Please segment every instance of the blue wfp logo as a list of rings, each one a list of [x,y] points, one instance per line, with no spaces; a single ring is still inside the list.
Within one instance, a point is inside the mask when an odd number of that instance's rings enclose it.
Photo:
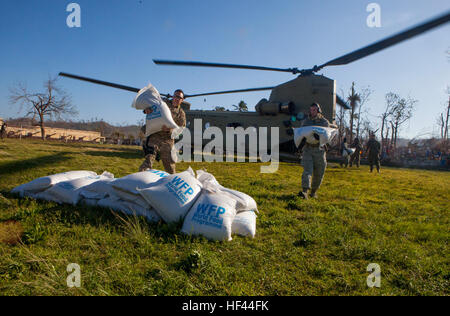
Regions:
[[[223,219],[219,216],[226,213],[226,209],[217,205],[209,204],[199,204],[195,213],[192,220],[202,225],[210,226],[221,229],[223,226]]]
[[[175,176],[172,180],[165,185],[168,189],[177,199],[183,205],[189,201],[192,196],[194,192],[194,189],[187,183],[182,179],[177,176]]]

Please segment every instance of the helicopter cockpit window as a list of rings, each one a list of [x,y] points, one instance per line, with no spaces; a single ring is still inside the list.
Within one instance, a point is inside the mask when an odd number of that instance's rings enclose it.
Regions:
[[[210,127],[210,123],[208,122],[206,123],[205,124],[205,129],[208,129]]]
[[[186,126],[187,127],[189,128],[191,124],[191,122],[189,121],[187,121]]]

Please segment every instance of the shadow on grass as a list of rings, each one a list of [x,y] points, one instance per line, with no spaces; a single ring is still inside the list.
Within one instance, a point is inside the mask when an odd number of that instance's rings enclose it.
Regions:
[[[109,158],[114,157],[126,159],[139,159],[144,157],[142,151],[141,151],[134,149],[127,150],[119,149],[121,150],[117,149],[113,151],[85,151],[84,154],[96,157],[105,157]]]
[[[9,162],[0,165],[0,175],[12,174],[14,173],[26,171],[26,170],[40,167],[53,164],[57,164],[71,159],[73,158],[65,156],[71,153],[69,152],[60,152],[54,155],[50,155],[34,158]]]
[[[154,223],[147,222],[143,217],[134,217],[106,208],[83,205],[76,205],[76,206],[64,204],[60,205],[54,202],[30,199],[27,198],[23,199],[14,194],[6,192],[1,192],[5,197],[11,199],[18,199],[21,210],[1,220],[0,222],[11,220],[21,221],[37,215],[45,215],[43,219],[47,226],[57,223],[67,226],[89,226],[110,229],[124,232],[128,229],[124,225],[125,222],[131,223],[136,229],[139,229],[136,224],[143,228],[150,234],[160,241],[168,243],[174,243],[183,240],[191,238],[181,233],[182,223],[181,221],[175,223],[167,224],[162,221]]]

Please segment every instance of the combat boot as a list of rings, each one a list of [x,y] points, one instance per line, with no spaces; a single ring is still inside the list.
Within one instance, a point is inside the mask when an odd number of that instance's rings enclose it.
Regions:
[[[301,191],[299,191],[298,196],[302,198],[303,199],[307,200],[308,198],[308,189],[304,189]]]
[[[311,198],[317,198],[317,195],[315,190],[312,190],[309,196]]]
[[[152,155],[146,155],[144,161],[139,168],[139,172],[142,172],[147,170],[152,169]]]

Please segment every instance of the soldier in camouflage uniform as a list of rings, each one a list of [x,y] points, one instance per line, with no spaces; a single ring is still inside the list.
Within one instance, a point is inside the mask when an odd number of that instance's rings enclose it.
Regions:
[[[375,139],[375,135],[372,133],[371,135],[370,133],[370,138],[366,146],[366,150],[368,154],[368,160],[370,167],[370,172],[374,171],[373,170],[373,166],[375,165],[377,169],[377,172],[380,173],[380,156],[381,146],[379,142]]]
[[[349,147],[354,148],[355,148],[355,152],[351,155],[350,162],[350,166],[351,168],[354,162],[355,162],[357,167],[359,168],[360,166],[360,159],[363,148],[359,140],[359,138],[355,138],[355,139],[351,146]]]
[[[319,188],[322,182],[327,163],[326,158],[326,148],[321,148],[319,144],[315,145],[306,143],[306,139],[304,138],[300,146],[300,150],[303,150],[302,164],[304,169],[302,177],[302,190],[298,194],[301,198],[308,199],[308,190],[311,190],[310,197],[316,197],[316,192]],[[313,103],[310,107],[310,112],[307,118],[302,122],[302,127],[311,126],[318,126],[329,127],[330,125],[329,121],[323,117],[321,109],[319,104]],[[314,136],[318,141],[319,135],[315,134]]]
[[[172,153],[174,146],[174,139],[171,138],[172,130],[163,125],[163,129],[161,132],[155,133],[149,136],[144,140],[143,146],[145,157],[145,159],[138,171],[144,171],[148,169],[152,169],[153,164],[156,158],[157,153],[159,152],[165,171],[171,174],[176,173],[176,163]],[[184,92],[181,90],[175,90],[172,101],[168,104],[174,121],[180,127],[186,127],[186,116],[184,110],[180,107],[184,99]],[[144,110],[144,114],[150,114],[152,110],[149,108]]]
[[[341,144],[340,153],[342,155],[342,159],[340,163],[341,168],[342,167],[345,166],[345,168],[347,168],[349,164],[350,160],[350,155],[348,154],[348,149],[347,140],[345,137],[343,140],[343,143]],[[344,158],[344,150],[345,152],[346,150],[347,154]]]

